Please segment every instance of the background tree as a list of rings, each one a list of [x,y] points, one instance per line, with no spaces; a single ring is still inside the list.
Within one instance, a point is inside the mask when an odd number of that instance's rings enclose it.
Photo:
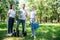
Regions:
[[[10,4],[14,4],[15,6],[15,10],[19,9],[18,8],[17,5],[18,7],[18,0],[0,0],[0,21],[5,21],[7,17],[7,13],[9,9]]]

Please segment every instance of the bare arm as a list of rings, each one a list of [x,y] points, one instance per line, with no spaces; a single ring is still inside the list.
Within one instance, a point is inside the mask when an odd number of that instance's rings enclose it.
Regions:
[[[10,14],[11,13],[7,13],[8,18]]]
[[[27,11],[25,9],[26,15],[24,16],[28,17]]]

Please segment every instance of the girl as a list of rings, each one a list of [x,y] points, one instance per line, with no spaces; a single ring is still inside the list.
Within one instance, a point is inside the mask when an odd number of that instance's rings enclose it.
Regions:
[[[36,21],[36,13],[35,8],[36,7],[32,6],[32,10],[30,14],[30,21],[32,32],[31,38],[32,37],[36,38],[36,31],[35,33],[36,28],[35,30],[33,26],[32,27],[33,23],[37,22]]]
[[[12,4],[11,3],[10,8],[8,12],[8,18],[9,16],[8,23],[8,36],[12,36],[12,33],[14,21],[15,15],[16,14],[14,9],[14,5]]]

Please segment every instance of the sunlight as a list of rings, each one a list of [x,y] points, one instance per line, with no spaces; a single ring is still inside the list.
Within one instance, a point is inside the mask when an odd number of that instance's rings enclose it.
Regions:
[[[27,0],[19,0],[19,5],[27,2]]]
[[[0,40],[60,40],[60,0],[0,0]],[[31,36],[32,34],[32,38]]]
[[[10,37],[3,39],[4,40],[23,40],[23,38],[19,37]]]

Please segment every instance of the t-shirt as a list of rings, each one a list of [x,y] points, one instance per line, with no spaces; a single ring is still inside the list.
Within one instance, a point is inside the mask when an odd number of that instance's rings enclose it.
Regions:
[[[36,11],[31,11],[30,16],[30,22],[33,23],[36,21]]]
[[[15,14],[16,14],[15,10],[11,9],[9,9],[8,14],[9,12],[9,17],[15,18]]]
[[[23,20],[27,19],[26,18],[27,11],[24,9],[20,9],[19,17],[18,18]]]
[[[31,11],[30,16],[30,18],[36,18],[36,11]]]

